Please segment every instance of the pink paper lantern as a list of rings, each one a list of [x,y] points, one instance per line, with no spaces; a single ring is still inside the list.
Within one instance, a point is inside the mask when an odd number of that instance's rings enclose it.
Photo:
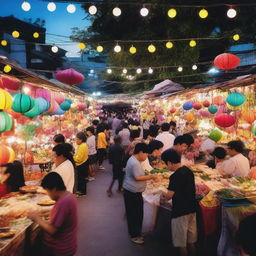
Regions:
[[[86,104],[82,103],[79,103],[77,107],[78,109],[78,111],[84,111],[86,108],[87,107]]]
[[[213,98],[213,104],[216,105],[221,106],[219,105],[224,105],[225,103],[225,99],[221,96],[217,96]]]
[[[59,104],[63,103],[65,100],[65,96],[64,98],[63,94],[59,93],[55,93],[54,96],[55,101]]]
[[[217,115],[227,112],[227,108],[226,105],[221,105],[218,109],[217,113],[215,114]]]
[[[235,121],[235,119],[232,115],[226,114],[221,114],[217,116],[216,116],[214,120],[215,120],[215,122],[218,126],[226,128],[231,126],[234,125]]]
[[[201,109],[199,112],[199,114],[203,117],[207,117],[205,118],[211,117],[211,113],[209,111]]]
[[[21,82],[20,80],[14,77],[3,75],[0,78],[0,87],[3,88],[4,88],[10,91],[11,92],[15,92],[20,88]]]
[[[35,98],[39,98],[39,97],[43,98],[47,101],[50,102],[51,100],[51,94],[49,90],[45,89],[37,89],[35,94]]]
[[[80,73],[73,69],[65,69],[67,70],[58,71],[54,73],[55,78],[61,82],[65,83],[69,85],[74,85],[82,83],[84,81],[84,77],[83,74]]]

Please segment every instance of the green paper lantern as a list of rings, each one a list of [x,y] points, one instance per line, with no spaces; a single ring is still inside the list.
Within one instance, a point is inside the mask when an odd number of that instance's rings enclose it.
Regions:
[[[254,122],[252,126],[251,131],[254,136],[256,136],[256,122]]]
[[[221,131],[217,130],[212,130],[209,135],[209,138],[214,141],[217,142],[222,138],[222,134]]]
[[[33,108],[28,111],[29,112],[24,113],[24,115],[30,118],[34,118],[40,115],[39,105],[37,101],[35,100],[33,100]]]
[[[226,100],[229,105],[236,107],[241,105],[246,101],[246,97],[242,94],[237,92],[232,92],[234,93],[229,94]]]
[[[68,111],[70,109],[71,105],[69,101],[70,100],[65,100],[61,105],[60,103],[60,108],[65,111]]]
[[[12,119],[10,115],[4,112],[0,112],[0,132],[3,132],[11,130],[12,126]]]
[[[215,114],[218,110],[217,106],[213,105],[212,105],[208,107],[208,111],[212,114]]]
[[[12,110],[19,113],[23,113],[27,112],[32,108],[33,108],[34,103],[33,99],[29,96],[25,94],[16,94],[14,97],[13,101]]]

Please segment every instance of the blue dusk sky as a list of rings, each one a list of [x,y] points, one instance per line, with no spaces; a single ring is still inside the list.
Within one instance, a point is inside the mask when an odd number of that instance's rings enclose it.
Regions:
[[[49,2],[37,0],[27,0],[31,5],[31,9],[27,12],[22,10],[21,6],[24,0],[0,0],[0,16],[4,16],[3,17],[12,15],[19,19],[23,20],[31,18],[33,22],[38,18],[43,19],[46,21],[45,25],[46,33],[55,34],[63,36],[70,36],[71,32],[71,28],[75,27],[79,27],[81,29],[85,29],[89,27],[90,21],[84,19],[86,15],[85,11],[81,8],[80,4],[74,3],[76,7],[76,12],[72,14],[67,12],[66,8],[69,3],[55,3],[57,8],[54,12],[48,11],[47,6]],[[70,52],[70,56],[76,56],[78,51],[77,44],[71,44],[65,45],[61,44],[60,47]],[[70,41],[68,38],[52,36],[53,35],[46,35],[46,43],[56,43],[66,41]]]

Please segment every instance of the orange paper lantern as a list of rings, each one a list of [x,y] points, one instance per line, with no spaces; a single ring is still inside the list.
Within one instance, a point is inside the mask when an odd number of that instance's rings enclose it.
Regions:
[[[8,163],[10,156],[10,152],[8,147],[4,145],[0,145],[0,165],[4,165]]]

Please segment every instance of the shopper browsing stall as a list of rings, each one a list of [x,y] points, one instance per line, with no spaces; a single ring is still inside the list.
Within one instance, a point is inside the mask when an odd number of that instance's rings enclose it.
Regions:
[[[98,130],[97,145],[97,149],[98,149],[97,153],[99,168],[97,169],[103,170],[105,169],[103,165],[102,165],[107,152],[106,150],[108,145],[107,140],[108,126],[104,124],[100,124],[102,125],[99,125]]]
[[[163,123],[161,127],[162,133],[161,133],[156,137],[156,141],[157,140],[161,141],[164,145],[163,150],[164,151],[172,147],[175,139],[175,136],[169,132],[170,128],[170,124],[168,123]]]

